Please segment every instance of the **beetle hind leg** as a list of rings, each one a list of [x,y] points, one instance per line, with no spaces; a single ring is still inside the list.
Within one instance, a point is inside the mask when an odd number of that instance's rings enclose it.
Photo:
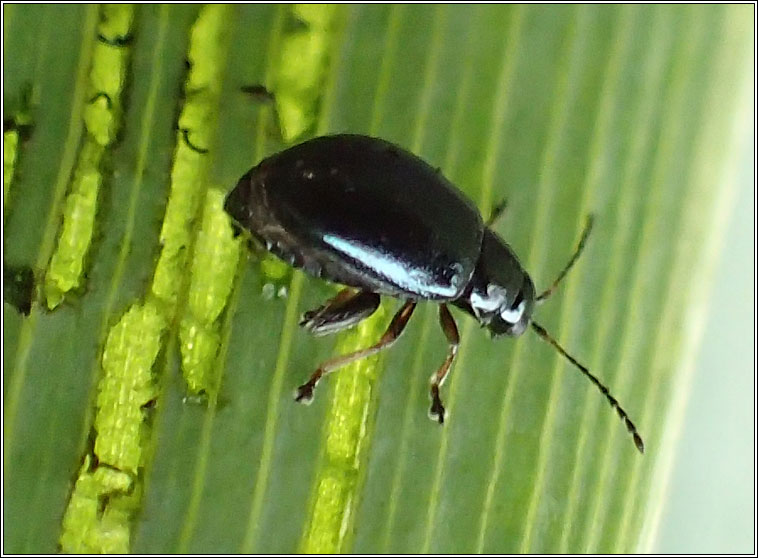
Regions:
[[[304,313],[299,324],[312,334],[319,336],[331,334],[351,327],[372,315],[380,305],[380,298],[378,294],[365,291],[356,292],[349,289],[343,289],[334,297],[318,308]]]
[[[416,306],[416,302],[408,301],[396,313],[386,331],[377,343],[364,349],[333,358],[322,363],[311,376],[307,382],[299,387],[295,397],[296,402],[309,403],[313,400],[313,393],[316,385],[323,376],[354,361],[370,356],[392,345],[404,330]]]
[[[439,393],[440,388],[446,378],[458,351],[460,339],[457,327],[453,317],[445,304],[440,304],[439,317],[441,326],[449,344],[448,353],[444,362],[432,377],[431,380],[430,392],[432,403],[429,414],[431,419],[443,424],[446,412],[441,400]]]

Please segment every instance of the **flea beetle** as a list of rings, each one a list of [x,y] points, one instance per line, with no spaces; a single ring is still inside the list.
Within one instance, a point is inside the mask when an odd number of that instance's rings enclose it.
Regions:
[[[376,311],[382,294],[404,301],[379,341],[368,348],[324,361],[296,392],[296,401],[311,402],[316,385],[323,376],[351,362],[374,354],[392,345],[405,329],[419,300],[439,303],[439,321],[448,342],[447,356],[430,381],[431,417],[442,424],[446,415],[439,391],[455,358],[460,336],[448,303],[462,309],[495,335],[521,336],[529,326],[595,384],[622,418],[640,453],[645,446],[632,421],[603,384],[554,340],[543,327],[531,319],[535,304],[549,297],[579,256],[592,226],[589,218],[577,250],[551,287],[537,296],[532,281],[507,243],[491,230],[492,219],[485,223],[476,207],[436,169],[413,154],[387,141],[367,136],[344,134],[313,138],[266,158],[243,176],[225,200],[225,209],[237,227],[245,230],[277,257],[307,273],[346,286],[333,299],[303,315],[300,325],[313,334],[324,335],[352,327]]]

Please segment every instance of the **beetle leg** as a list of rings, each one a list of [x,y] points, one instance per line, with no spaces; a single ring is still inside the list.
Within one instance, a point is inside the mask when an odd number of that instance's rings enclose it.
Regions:
[[[325,375],[352,362],[372,355],[390,346],[400,336],[408,322],[416,306],[416,301],[407,301],[394,316],[387,330],[377,343],[367,348],[327,360],[320,365],[305,384],[299,386],[295,399],[299,402],[308,403],[313,399],[313,392],[320,379]]]
[[[380,296],[375,293],[364,291],[355,292],[349,289],[343,289],[333,298],[319,308],[306,312],[303,316],[299,324],[311,333],[318,336],[331,334],[351,327],[372,315],[380,305]]]
[[[504,216],[507,208],[508,202],[507,198],[505,198],[497,204],[492,210],[489,218],[486,223],[486,225],[489,229],[493,228],[500,218]]]
[[[449,344],[447,357],[441,366],[431,378],[430,395],[431,393],[432,403],[430,411],[430,418],[437,421],[441,424],[444,422],[445,410],[439,395],[439,390],[447,375],[458,350],[460,338],[456,324],[453,317],[445,304],[441,304],[439,313],[440,323]]]

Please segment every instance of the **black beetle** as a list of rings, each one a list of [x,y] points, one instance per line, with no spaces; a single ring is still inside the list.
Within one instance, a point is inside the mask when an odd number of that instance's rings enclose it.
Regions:
[[[495,335],[520,336],[530,323],[534,331],[576,366],[601,390],[623,420],[640,452],[645,448],[634,424],[605,386],[531,319],[535,304],[549,296],[579,256],[592,224],[590,219],[574,255],[551,287],[537,297],[532,281],[509,246],[483,220],[475,205],[461,194],[439,171],[408,151],[383,140],[367,136],[343,134],[313,138],[267,158],[243,176],[225,200],[225,208],[238,229],[243,228],[277,257],[313,275],[357,289],[345,288],[321,307],[305,313],[300,325],[318,336],[349,328],[372,314],[379,306],[381,294],[405,300],[380,340],[369,348],[325,361],[297,391],[296,400],[309,403],[319,378],[333,370],[387,348],[400,336],[420,299],[439,303],[439,319],[449,344],[447,358],[431,379],[431,416],[442,423],[446,414],[438,393],[457,352],[460,334],[446,303],[462,308]]]

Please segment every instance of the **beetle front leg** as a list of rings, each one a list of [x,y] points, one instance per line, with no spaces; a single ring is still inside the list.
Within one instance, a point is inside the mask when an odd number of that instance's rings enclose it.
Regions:
[[[416,306],[416,301],[407,301],[394,316],[387,330],[376,344],[364,349],[360,350],[325,361],[320,365],[305,384],[299,386],[295,399],[299,402],[308,403],[312,402],[314,389],[321,378],[325,375],[354,361],[370,356],[392,345],[404,330]]]
[[[380,296],[375,293],[364,291],[356,292],[350,289],[343,289],[334,297],[318,308],[304,313],[299,324],[311,333],[318,336],[334,333],[352,327],[373,314],[380,304]]]
[[[507,198],[505,198],[492,208],[490,216],[485,224],[490,229],[494,228],[497,223],[504,217],[508,204]]]
[[[458,350],[460,340],[458,330],[453,317],[445,304],[441,304],[439,313],[440,323],[449,344],[447,357],[441,366],[432,377],[430,391],[432,402],[430,410],[430,419],[437,420],[440,424],[444,424],[445,410],[439,395],[439,390],[445,379],[450,369]]]

